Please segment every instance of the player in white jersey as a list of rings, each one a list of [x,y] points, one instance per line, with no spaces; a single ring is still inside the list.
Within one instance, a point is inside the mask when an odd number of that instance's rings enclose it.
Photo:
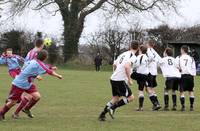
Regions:
[[[115,70],[111,77],[110,83],[111,83],[112,90],[112,94],[113,96],[110,102],[107,103],[104,109],[101,113],[99,117],[100,122],[101,121],[105,121],[106,119],[106,113],[110,112],[109,113],[112,119],[116,108],[123,106],[133,101],[134,97],[131,90],[128,85],[132,85],[132,80],[130,76],[132,71],[133,64],[136,62],[136,58],[135,53],[137,52],[138,48],[139,45],[137,41],[135,41],[131,43],[130,50],[125,52],[120,55],[114,63],[113,66]],[[120,99],[121,98],[123,99]]]
[[[182,106],[181,111],[185,111],[185,97],[184,93],[187,91],[189,92],[190,100],[190,111],[193,111],[194,97],[194,76],[196,76],[196,68],[194,59],[190,56],[188,54],[188,50],[189,50],[187,46],[182,46],[181,49],[181,56],[179,57],[177,57],[179,63],[179,67],[181,72],[180,91],[181,95],[180,99],[181,103]]]
[[[181,74],[178,68],[178,62],[172,57],[173,55],[173,50],[170,48],[166,48],[163,54],[164,58],[161,59],[161,61],[159,61],[159,64],[163,75],[165,79],[166,77],[164,92],[164,101],[165,105],[164,110],[167,111],[169,110],[169,90],[172,90],[172,97],[173,105],[172,110],[175,111],[177,106],[177,99],[176,92],[178,89],[180,81],[181,75]]]
[[[135,68],[131,76],[131,78],[137,81],[139,93],[138,100],[139,98],[139,109],[138,107],[137,111],[143,111],[144,95],[144,88],[147,87],[148,83],[148,76],[149,72],[148,63],[148,58],[146,52],[147,54],[147,47],[145,45],[141,45],[139,49],[139,55],[137,56],[137,60],[135,66]],[[149,94],[150,97],[149,97],[153,105],[154,105],[156,106],[153,106],[158,108],[159,107],[155,105],[157,104],[155,100],[155,96],[153,94]],[[155,108],[154,110],[156,110]]]
[[[162,59],[161,58],[158,54],[153,48],[155,45],[155,41],[153,40],[149,40],[147,45],[148,49],[147,51],[147,55],[149,59],[149,66],[148,64],[149,70],[148,81],[147,90],[150,95],[152,95],[149,97],[154,96],[155,96],[156,105],[155,103],[153,109],[154,110],[156,109],[157,110],[161,108],[160,104],[159,103],[155,89],[155,88],[157,85],[156,77],[158,73],[157,72],[158,64],[157,66],[158,62]]]

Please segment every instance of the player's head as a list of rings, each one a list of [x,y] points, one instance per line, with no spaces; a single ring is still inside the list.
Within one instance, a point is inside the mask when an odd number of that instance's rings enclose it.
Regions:
[[[187,45],[183,45],[181,48],[181,54],[188,54],[189,50],[189,49]]]
[[[171,48],[167,47],[165,50],[163,55],[166,56],[173,56],[173,50]]]
[[[137,41],[133,41],[130,45],[130,49],[133,50],[137,51],[139,47],[139,42]]]
[[[5,53],[7,56],[11,56],[13,51],[13,49],[11,48],[6,48]]]
[[[45,61],[48,57],[48,52],[46,50],[42,50],[38,52],[37,59],[41,61]]]
[[[143,45],[140,45],[139,50],[141,54],[146,54],[147,50],[147,46]]]
[[[156,42],[154,41],[156,40],[149,40],[147,44],[148,49],[149,48],[153,48],[154,47]]]
[[[43,39],[37,39],[35,45],[35,47],[39,50],[37,51],[41,51],[42,50],[44,46],[44,42]]]

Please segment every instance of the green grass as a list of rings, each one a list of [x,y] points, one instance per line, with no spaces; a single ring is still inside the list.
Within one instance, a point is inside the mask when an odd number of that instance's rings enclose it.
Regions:
[[[48,76],[44,76],[44,80],[40,82],[36,82],[42,95],[42,99],[33,110],[33,111],[37,118],[31,119],[27,118],[22,112],[20,120],[12,120],[11,115],[13,108],[6,116],[6,121],[0,122],[0,131],[199,131],[200,129],[200,93],[199,84],[200,86],[199,78],[196,79],[196,96],[195,111],[191,112],[187,111],[183,112],[178,111],[174,112],[166,112],[162,111],[154,112],[151,111],[151,104],[146,96],[144,112],[138,112],[134,111],[137,107],[137,97],[134,102],[117,110],[116,115],[116,119],[112,120],[109,116],[106,122],[101,122],[97,121],[97,117],[104,106],[111,97],[111,91],[109,82],[109,78],[112,72],[77,71],[73,70],[64,70],[62,69],[58,71],[65,77],[62,81]],[[11,79],[8,75],[5,67],[1,67],[0,72],[0,105],[3,105],[11,86]],[[158,90],[159,98],[163,104],[162,98],[164,79],[160,76],[158,78],[159,83]],[[132,85],[132,90],[135,96],[137,96],[137,91],[136,85]]]

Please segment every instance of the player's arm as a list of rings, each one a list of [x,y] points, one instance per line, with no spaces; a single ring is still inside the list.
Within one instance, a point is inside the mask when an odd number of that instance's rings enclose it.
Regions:
[[[36,78],[39,82],[40,81],[44,79],[42,77],[38,75]]]
[[[18,55],[16,55],[16,57],[20,62],[24,62],[26,60],[24,58]]]
[[[114,72],[117,67],[117,64],[120,58],[120,55],[115,61],[114,59],[113,66],[113,70]]]
[[[196,66],[195,61],[192,57],[192,66],[191,64],[192,68],[191,66],[192,75],[195,76],[196,76]]]
[[[57,70],[58,68],[57,67],[50,64],[45,64],[47,68],[49,68],[51,70]]]
[[[6,59],[5,61],[6,57],[3,53],[2,56],[0,58],[0,64],[6,64]]]
[[[127,62],[125,65],[125,72],[128,79],[128,84],[131,85],[132,85],[132,81],[131,77],[130,73],[131,75],[131,68],[132,70],[131,66],[132,68],[132,63],[131,62]]]
[[[58,79],[62,79],[62,75],[58,74],[54,71],[53,71],[51,75],[58,78]]]
[[[43,70],[40,72],[38,73],[41,74],[46,73],[52,76],[56,77],[60,79],[62,79],[62,75],[57,74],[56,72],[46,67],[46,65],[42,62],[38,61],[38,63],[42,68]]]
[[[180,56],[177,56],[175,59],[175,65],[177,69],[181,72],[182,72],[180,65]]]
[[[117,65],[113,64],[113,70],[115,71],[117,67]]]

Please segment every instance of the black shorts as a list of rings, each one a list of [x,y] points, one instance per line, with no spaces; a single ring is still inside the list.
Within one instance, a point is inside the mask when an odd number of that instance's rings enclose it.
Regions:
[[[136,72],[133,72],[131,76],[132,79],[136,80],[138,85],[138,89],[139,91],[143,91],[146,86],[147,88],[148,83],[147,79],[148,81],[148,75],[141,74]]]
[[[193,91],[194,87],[194,77],[191,75],[185,74],[181,76],[180,85],[180,90],[181,92],[188,91]]]
[[[166,78],[165,85],[166,86],[165,89],[167,90],[171,90],[171,89],[175,91],[179,89],[180,78]]]
[[[110,80],[111,85],[112,89],[112,92],[113,96],[117,96],[122,97],[120,96],[128,97],[132,95],[132,92],[128,85],[127,85],[125,81],[116,81]]]
[[[147,83],[148,81],[148,85],[146,86],[153,88],[155,88],[157,86],[156,75],[151,75],[149,72]]]

